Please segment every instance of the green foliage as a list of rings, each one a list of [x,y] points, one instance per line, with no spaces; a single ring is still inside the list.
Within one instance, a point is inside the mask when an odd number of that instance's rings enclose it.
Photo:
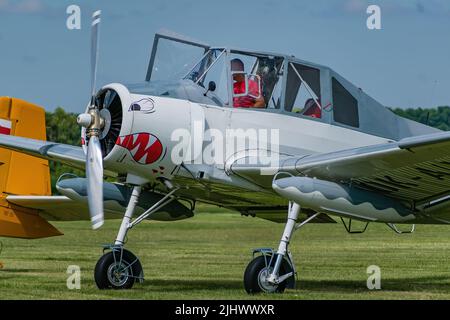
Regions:
[[[80,145],[81,140],[80,129],[76,121],[77,116],[72,113],[68,113],[59,107],[53,112],[46,112],[46,118],[47,140],[50,141],[73,145]],[[50,161],[51,182],[52,186],[52,192],[56,193],[55,185],[58,178],[64,173],[72,173],[80,176],[84,176],[84,172],[63,164],[52,161]]]
[[[441,106],[434,109],[424,109],[420,108],[414,109],[401,109],[397,108],[392,110],[392,111],[401,116],[442,130],[449,131],[450,129],[450,107],[446,106]]]

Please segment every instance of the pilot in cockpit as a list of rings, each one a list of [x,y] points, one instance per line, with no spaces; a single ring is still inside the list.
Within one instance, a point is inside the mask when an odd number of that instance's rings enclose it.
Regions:
[[[261,85],[261,81],[257,78],[246,77],[244,64],[241,60],[236,58],[236,59],[231,60],[231,68],[233,80],[233,106],[243,108],[265,108],[265,100],[262,94]]]

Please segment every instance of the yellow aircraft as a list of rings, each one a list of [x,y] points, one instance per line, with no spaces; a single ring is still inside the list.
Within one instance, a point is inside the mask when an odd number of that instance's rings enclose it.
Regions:
[[[0,149],[0,236],[34,239],[61,235],[63,234],[49,223],[39,214],[39,210],[27,208],[13,204],[6,199],[9,195],[51,196],[50,175],[48,161],[6,149]],[[41,140],[46,140],[45,110],[40,107],[19,99],[6,97],[0,97],[0,133],[5,134]]]

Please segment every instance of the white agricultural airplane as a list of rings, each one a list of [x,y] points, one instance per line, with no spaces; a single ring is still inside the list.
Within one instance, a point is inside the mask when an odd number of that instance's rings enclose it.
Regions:
[[[28,195],[7,195],[6,201],[17,210],[38,210],[39,216],[52,220],[68,220],[85,219],[89,210],[93,228],[101,227],[105,218],[123,218],[116,240],[95,266],[95,281],[99,288],[131,288],[134,283],[143,279],[142,267],[137,257],[124,248],[124,240],[129,230],[145,219],[162,220],[178,220],[193,216],[196,202],[208,203],[234,210],[243,214],[286,224],[278,249],[255,249],[256,256],[245,269],[244,284],[247,293],[283,292],[285,288],[294,286],[296,270],[288,246],[293,232],[309,222],[335,223],[331,216],[347,219],[346,230],[352,233],[351,220],[384,223],[400,234],[396,224],[450,224],[450,134],[397,116],[330,68],[303,61],[289,55],[209,46],[169,32],[156,33],[145,83],[134,85],[111,83],[95,92],[95,80],[98,52],[98,25],[101,13],[95,12],[92,39],[92,99],[85,113],[77,117],[82,129],[82,147],[8,135],[0,135],[0,146],[13,151],[86,169],[86,178],[59,179],[57,187],[62,196]],[[117,183],[103,182],[104,175],[116,177]]]

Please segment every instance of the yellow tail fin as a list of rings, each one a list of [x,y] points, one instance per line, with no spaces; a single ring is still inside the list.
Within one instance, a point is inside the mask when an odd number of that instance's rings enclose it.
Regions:
[[[40,238],[61,235],[60,232],[39,215],[38,211],[12,205],[5,199],[9,195],[51,195],[50,176],[48,161],[0,148],[0,236],[24,238]],[[6,97],[0,97],[0,134],[7,134],[46,141],[45,111],[43,108],[19,99]]]

